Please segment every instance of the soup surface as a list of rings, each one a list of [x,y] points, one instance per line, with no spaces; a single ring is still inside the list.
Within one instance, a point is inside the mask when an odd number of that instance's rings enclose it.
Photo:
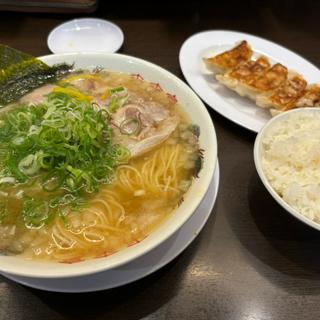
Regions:
[[[5,254],[18,254],[35,259],[50,259],[62,262],[75,262],[90,258],[106,256],[141,241],[178,207],[201,167],[201,151],[198,144],[199,128],[191,123],[173,96],[163,91],[159,85],[145,81],[139,76],[101,70],[74,72],[53,85],[45,85],[22,97],[19,102],[1,109],[0,114],[0,251]]]

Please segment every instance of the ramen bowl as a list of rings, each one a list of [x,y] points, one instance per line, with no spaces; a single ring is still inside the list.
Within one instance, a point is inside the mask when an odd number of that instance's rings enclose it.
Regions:
[[[320,109],[316,108],[301,108],[281,113],[269,121],[259,133],[256,138],[254,148],[254,160],[257,172],[263,184],[267,190],[280,206],[297,219],[315,229],[320,230],[320,207],[318,201],[318,186],[319,180],[318,173],[320,154],[319,146],[320,132]]]
[[[107,270],[127,263],[143,255],[158,246],[176,232],[192,215],[204,197],[212,180],[217,161],[217,141],[213,123],[205,107],[201,101],[187,85],[175,76],[162,68],[151,63],[137,58],[119,54],[89,53],[68,53],[44,56],[39,59],[50,65],[64,62],[74,64],[75,69],[85,69],[99,67],[112,71],[123,72],[130,74],[140,74],[146,81],[157,83],[167,92],[175,96],[183,109],[189,116],[193,123],[199,125],[200,129],[199,145],[203,150],[203,165],[197,178],[193,180],[191,186],[184,196],[184,200],[178,208],[148,236],[140,242],[105,257],[91,259],[70,264],[56,262],[32,260],[17,256],[0,255],[0,271],[6,273],[19,276],[38,278],[59,278],[81,276]]]

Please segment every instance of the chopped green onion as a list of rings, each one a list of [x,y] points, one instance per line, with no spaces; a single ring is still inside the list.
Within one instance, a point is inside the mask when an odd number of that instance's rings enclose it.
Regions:
[[[34,175],[39,171],[40,167],[37,162],[37,156],[32,154],[29,154],[19,162],[18,167],[21,172],[28,176],[30,176]]]
[[[27,228],[32,229],[38,229],[42,227],[42,226],[46,224],[50,217],[50,213],[49,206],[48,202],[43,200],[27,199],[29,200],[25,200],[23,205],[22,212],[22,216],[24,221]]]
[[[0,185],[3,184],[14,184],[16,181],[17,180],[13,177],[4,177],[0,178]]]
[[[111,100],[108,106],[108,110],[110,113],[114,113],[115,112],[125,104],[128,99],[128,96],[119,97],[117,96],[112,96]]]
[[[50,173],[42,178],[42,187],[44,191],[49,192],[53,192],[57,190],[62,186],[63,182],[63,176],[56,171],[51,171]]]
[[[116,87],[112,89],[110,89],[110,92],[111,94],[124,91],[126,89],[122,86],[118,86],[120,87]]]
[[[125,104],[129,97],[124,87],[120,86],[121,87],[117,87],[110,90],[111,95],[111,99],[109,104],[108,106],[108,110],[110,113],[114,113],[115,112]]]
[[[37,183],[46,192],[50,193],[50,199],[46,200],[48,210],[38,200],[28,197],[23,201],[23,219],[27,228],[38,228],[48,221],[51,216],[57,213],[60,208],[68,203],[79,202],[85,194],[98,191],[100,185],[111,181],[116,166],[128,160],[130,151],[121,146],[113,144],[112,139],[113,133],[109,124],[110,116],[107,111],[92,105],[89,101],[79,100],[64,93],[55,92],[49,94],[44,102],[38,105],[18,106],[2,115],[0,130],[0,183]],[[117,107],[128,97],[117,97]],[[35,214],[30,214],[33,209]]]
[[[141,129],[141,122],[139,119],[135,118],[128,118],[124,120],[123,120],[120,125],[119,128],[121,133],[127,135],[135,135],[139,133]]]

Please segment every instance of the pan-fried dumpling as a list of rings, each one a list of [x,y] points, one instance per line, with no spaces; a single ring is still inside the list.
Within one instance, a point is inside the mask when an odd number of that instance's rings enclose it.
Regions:
[[[246,41],[242,41],[239,45],[230,50],[209,58],[204,58],[204,62],[206,63],[207,67],[216,73],[223,73],[237,66],[241,63],[245,62],[251,59],[253,52],[251,48]]]

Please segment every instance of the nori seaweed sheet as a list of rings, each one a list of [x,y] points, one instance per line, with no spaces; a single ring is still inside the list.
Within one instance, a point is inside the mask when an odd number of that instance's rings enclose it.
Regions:
[[[12,48],[6,46],[0,45],[0,106],[4,106],[17,100],[27,93],[47,83],[53,82],[57,80],[61,74],[63,74],[71,70],[72,66],[65,64],[61,64],[50,67],[41,61],[29,55]]]
[[[0,69],[5,69],[14,64],[17,64],[29,59],[33,58],[32,56],[26,53],[24,53],[13,48],[9,47],[5,45],[0,45]]]

